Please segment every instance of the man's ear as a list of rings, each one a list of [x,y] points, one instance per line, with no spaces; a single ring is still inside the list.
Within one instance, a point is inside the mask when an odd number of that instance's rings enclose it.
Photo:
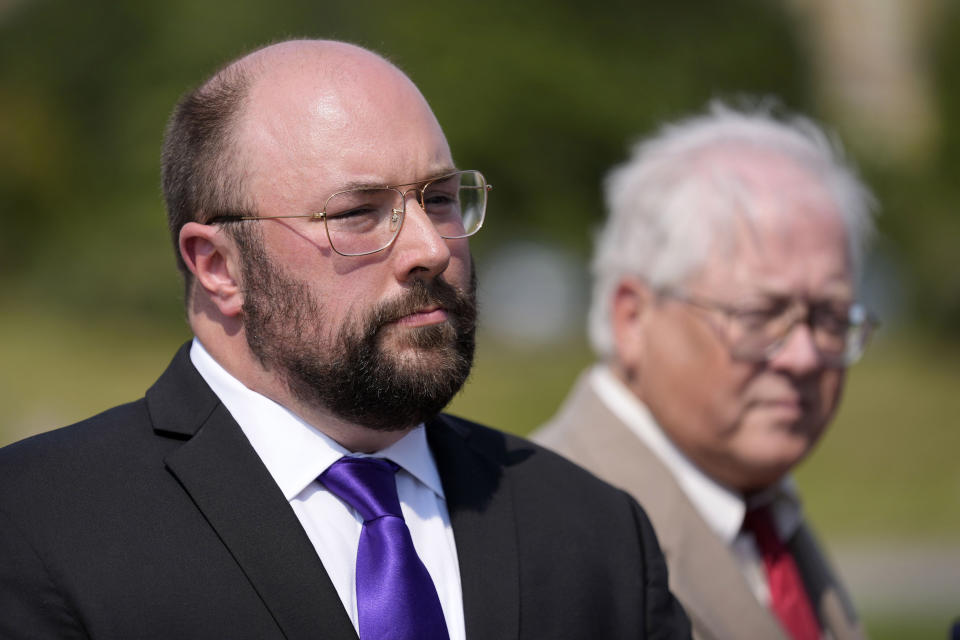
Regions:
[[[654,301],[655,294],[646,282],[637,277],[626,277],[619,282],[614,292],[612,303],[612,324],[616,359],[625,374],[629,375],[637,371],[644,355],[643,348],[645,341],[646,320]]]
[[[209,300],[224,316],[231,317],[239,315],[242,309],[243,299],[240,283],[240,264],[236,246],[219,227],[192,222],[187,222],[181,229],[179,236],[179,247],[180,253],[187,267],[195,277],[195,288],[201,289],[196,293],[206,296]]]

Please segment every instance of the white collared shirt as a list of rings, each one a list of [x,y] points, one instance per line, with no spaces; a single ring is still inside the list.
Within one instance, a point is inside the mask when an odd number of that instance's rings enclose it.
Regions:
[[[362,523],[360,515],[315,480],[341,456],[353,454],[282,406],[245,386],[219,365],[195,337],[189,354],[193,364],[236,421],[290,504],[317,552],[354,626],[358,630],[355,563]],[[375,453],[376,457],[388,458],[400,466],[396,479],[401,508],[417,552],[436,586],[451,640],[465,640],[465,629],[458,559],[443,490],[435,462],[427,444],[425,427],[421,424],[391,446]]]
[[[605,365],[597,365],[590,372],[589,381],[595,391],[613,413],[630,428],[670,471],[689,500],[711,530],[731,549],[755,597],[767,607],[770,603],[770,592],[762,559],[752,534],[740,531],[748,507],[742,495],[714,481],[688,459],[664,433],[646,406]],[[802,512],[793,480],[788,476],[761,495],[752,497],[750,507],[770,504],[775,525],[782,540],[787,540],[796,532],[802,521]]]

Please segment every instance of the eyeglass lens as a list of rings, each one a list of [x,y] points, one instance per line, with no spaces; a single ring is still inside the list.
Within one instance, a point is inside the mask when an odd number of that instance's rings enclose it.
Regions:
[[[731,339],[737,357],[757,361],[767,359],[782,347],[798,324],[806,323],[810,329],[812,342],[827,366],[845,366],[853,363],[861,356],[871,329],[864,310],[859,304],[842,310],[826,306],[803,309],[807,313],[790,313],[791,309],[784,309],[780,314],[747,314],[733,324]]]
[[[397,188],[353,189],[337,193],[330,197],[325,206],[325,222],[331,244],[340,254],[357,255],[378,251],[389,245],[399,232],[405,209],[406,195]],[[483,223],[487,194],[486,182],[478,171],[462,171],[440,178],[421,186],[419,202],[441,236],[449,239],[466,237],[476,232]]]

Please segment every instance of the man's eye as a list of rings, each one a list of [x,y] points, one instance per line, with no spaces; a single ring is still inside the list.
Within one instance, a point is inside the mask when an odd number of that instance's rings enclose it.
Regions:
[[[820,307],[813,310],[812,314],[813,324],[817,327],[830,332],[841,333],[845,332],[850,326],[850,314],[848,309],[841,309],[830,307]]]
[[[428,211],[435,209],[441,212],[445,212],[457,204],[458,200],[455,194],[440,192],[429,192],[424,195],[424,205]]]
[[[378,212],[377,208],[370,206],[362,206],[342,211],[328,213],[326,217],[330,220],[343,220],[367,216],[375,216]]]
[[[790,300],[770,299],[760,299],[750,303],[746,303],[740,308],[740,312],[744,315],[754,315],[760,317],[773,317],[783,314],[790,308],[791,304]]]
[[[758,308],[756,309],[742,310],[736,314],[738,319],[746,328],[760,328],[764,327],[777,318],[783,311],[769,308],[762,309]]]
[[[358,207],[334,213],[327,216],[328,229],[333,233],[343,233],[360,234],[372,231],[378,227],[383,218],[380,209],[373,207]]]

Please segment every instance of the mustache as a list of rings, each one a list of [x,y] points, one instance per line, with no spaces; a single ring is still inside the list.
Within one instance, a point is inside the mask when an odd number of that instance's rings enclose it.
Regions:
[[[397,298],[383,302],[374,309],[372,316],[372,326],[378,329],[405,316],[418,312],[427,307],[439,307],[461,321],[473,322],[476,315],[475,288],[475,279],[471,279],[470,288],[465,292],[459,290],[440,277],[428,281],[414,280],[409,290]]]

